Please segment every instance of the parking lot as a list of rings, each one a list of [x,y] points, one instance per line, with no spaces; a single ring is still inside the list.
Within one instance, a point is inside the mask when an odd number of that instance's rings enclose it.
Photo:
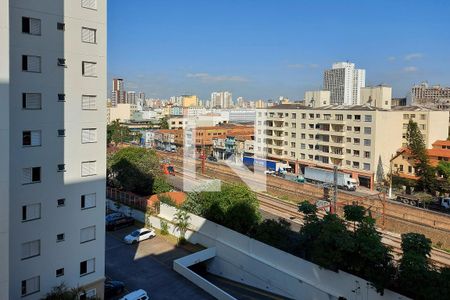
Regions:
[[[212,297],[177,273],[172,268],[172,264],[173,260],[189,254],[186,250],[176,247],[159,236],[142,242],[136,245],[128,245],[122,242],[123,237],[135,229],[133,226],[116,231],[106,233],[106,253],[105,270],[107,278],[124,282],[127,292],[142,288],[147,291],[151,299],[213,299]]]

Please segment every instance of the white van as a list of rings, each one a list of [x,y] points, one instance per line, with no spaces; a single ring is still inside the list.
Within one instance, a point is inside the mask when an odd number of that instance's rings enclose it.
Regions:
[[[139,289],[128,294],[121,298],[120,300],[148,300],[150,299],[145,290],[141,289]]]

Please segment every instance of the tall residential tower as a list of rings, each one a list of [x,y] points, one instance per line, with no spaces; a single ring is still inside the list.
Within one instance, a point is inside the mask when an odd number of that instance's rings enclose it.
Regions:
[[[0,299],[40,299],[54,287],[63,282],[70,287],[83,287],[86,292],[85,297],[103,294],[105,244],[104,223],[105,204],[106,58],[106,1],[90,0],[42,0],[38,1],[16,0],[0,0],[0,100],[3,106],[0,115]]]
[[[330,98],[331,104],[356,105],[360,104],[360,91],[362,87],[365,87],[365,69],[355,69],[355,64],[347,62],[340,62],[332,65],[332,69],[324,71],[324,84],[323,89],[330,91]]]

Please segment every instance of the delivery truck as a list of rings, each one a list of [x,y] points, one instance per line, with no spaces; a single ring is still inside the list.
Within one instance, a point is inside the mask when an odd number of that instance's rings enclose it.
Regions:
[[[286,174],[288,170],[292,169],[291,168],[288,164],[281,162],[273,160],[264,159],[251,157],[249,156],[244,156],[243,159],[243,164],[249,168],[250,169],[255,171],[260,170],[267,174]]]
[[[323,169],[312,167],[305,167],[304,176],[305,180],[309,182],[323,183],[330,184],[334,184],[334,171],[332,170]],[[344,190],[355,191],[358,184],[356,180],[350,176],[350,174],[345,173],[341,172],[337,172],[337,187]]]

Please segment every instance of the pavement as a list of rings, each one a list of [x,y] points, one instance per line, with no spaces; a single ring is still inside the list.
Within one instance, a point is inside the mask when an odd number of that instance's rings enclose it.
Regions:
[[[215,299],[208,294],[177,273],[172,268],[172,260],[191,254],[185,250],[176,247],[162,238],[158,236],[135,245],[127,245],[122,242],[122,238],[136,228],[130,227],[112,232],[106,233],[106,256],[105,267],[106,277],[113,280],[124,281],[127,293],[142,288],[150,295],[151,300],[194,299]]]

